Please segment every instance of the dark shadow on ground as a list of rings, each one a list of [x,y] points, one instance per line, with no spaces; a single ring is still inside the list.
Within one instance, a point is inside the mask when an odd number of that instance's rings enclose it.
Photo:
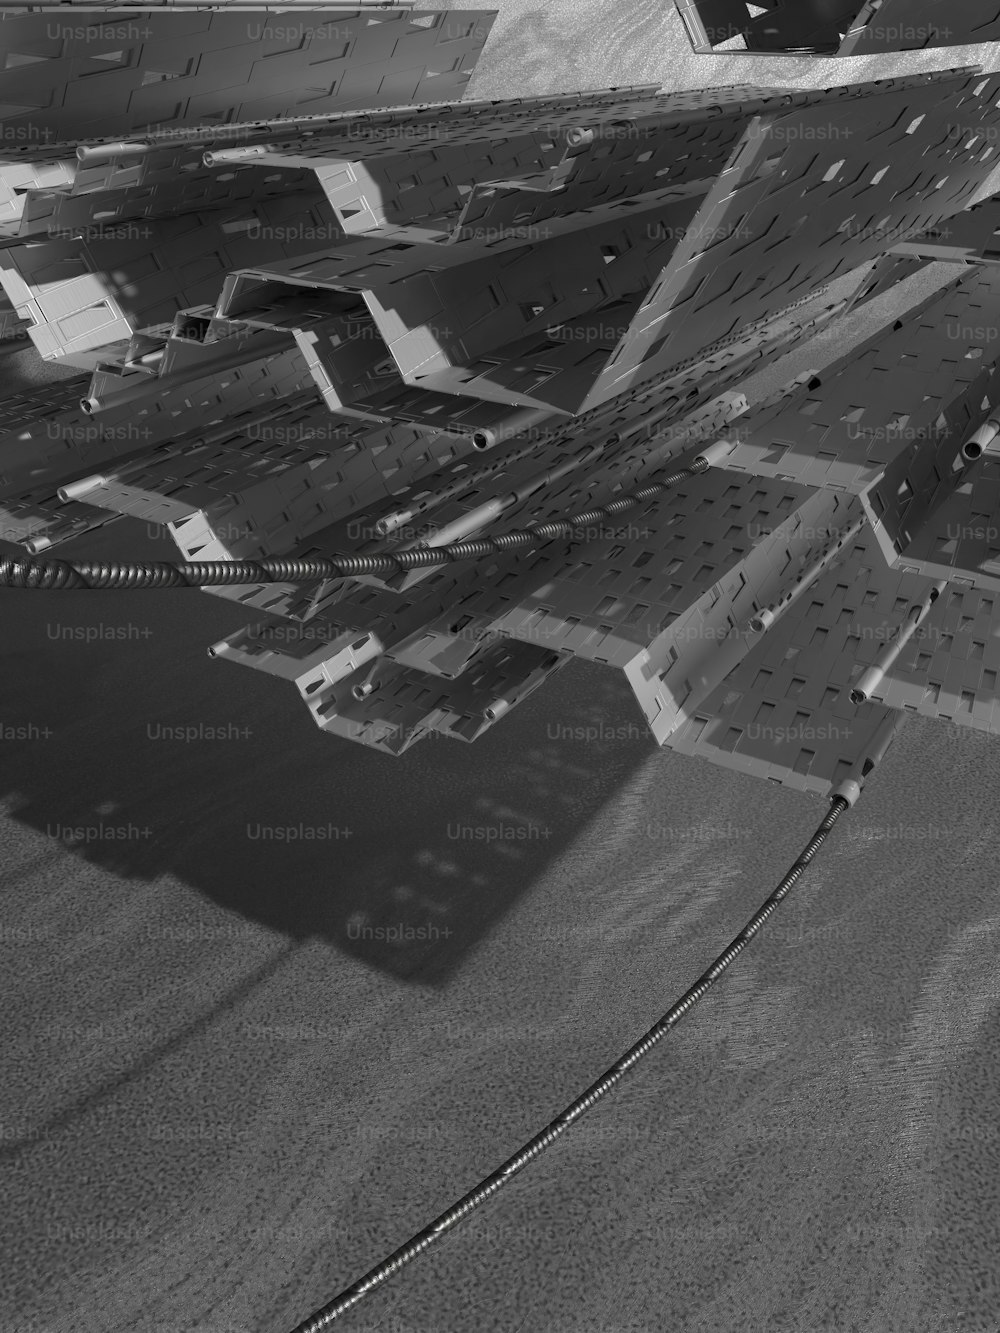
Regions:
[[[74,848],[75,855],[129,879],[151,881],[168,871],[226,909],[298,939],[317,936],[398,977],[441,983],[655,747],[622,676],[575,664],[474,745],[430,737],[397,759],[318,731],[292,683],[207,657],[207,646],[254,618],[233,603],[198,591],[56,592],[2,590],[0,793],[11,816]],[[58,548],[58,555],[104,558],[172,558],[173,545],[130,520]],[[10,866],[4,891],[16,893],[18,868]]]

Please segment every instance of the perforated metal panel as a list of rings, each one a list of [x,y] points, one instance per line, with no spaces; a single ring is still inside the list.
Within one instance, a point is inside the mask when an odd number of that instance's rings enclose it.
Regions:
[[[490,10],[421,11],[406,8],[376,9],[356,5],[348,9],[198,9],[193,7],[135,10],[107,20],[95,11],[55,9],[6,16],[0,35],[0,112],[7,141],[42,145],[92,136],[118,136],[164,126],[202,126],[333,110],[397,105],[461,95],[497,14]]]
[[[394,754],[431,735],[473,741],[575,656],[624,671],[654,741],[814,793],[825,793],[869,758],[896,710],[911,709],[992,730],[997,696],[991,620],[1000,540],[949,529],[990,525],[1000,499],[993,457],[955,463],[970,432],[1000,407],[994,202],[967,208],[994,165],[984,146],[1000,124],[1000,78],[958,70],[804,93],[748,88],[668,96],[646,87],[370,114],[286,127],[262,117],[235,156],[215,131],[120,151],[0,162],[0,264],[12,303],[58,356],[93,357],[93,374],[0,402],[3,534],[42,548],[126,514],[166,528],[185,558],[214,560],[392,550],[460,530],[484,536],[600,508],[712,451],[713,467],[522,553],[308,585],[271,583],[209,588],[261,619],[214,646],[215,655],[293,683],[322,730]],[[818,374],[808,372],[750,409],[742,382],[938,258],[952,260],[955,279]],[[936,581],[953,581],[899,655],[888,652]],[[118,268],[98,294],[112,316],[104,333],[85,323],[89,281]],[[150,227],[158,259],[108,233],[131,220]],[[885,667],[870,703],[852,704],[849,691],[870,666]]]
[[[1000,13],[994,0],[961,0],[960,4],[942,5],[940,0],[765,0],[750,5],[742,0],[674,0],[695,52],[703,54],[740,54],[750,50],[756,54],[831,57],[861,56],[935,47],[981,43],[1000,40]]]

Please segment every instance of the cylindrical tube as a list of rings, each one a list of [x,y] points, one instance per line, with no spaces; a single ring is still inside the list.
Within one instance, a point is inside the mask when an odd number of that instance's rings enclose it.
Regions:
[[[556,413],[553,408],[523,406],[492,426],[474,430],[471,437],[474,448],[481,451],[488,449],[528,429],[534,425],[552,418]]]
[[[453,521],[421,541],[410,543],[410,546],[435,547],[460,541],[482,527],[509,507],[509,497],[503,497],[487,502]]]
[[[726,437],[722,437],[717,440],[699,452],[694,462],[710,466],[716,466],[720,464],[721,460],[729,456],[737,447],[739,442]]]
[[[750,627],[754,632],[761,633],[765,632],[776,621],[777,617],[775,613],[769,608],[765,608],[750,620]]]
[[[749,623],[750,629],[756,633],[763,633],[806,591],[840,554],[847,543],[854,539],[865,525],[866,520],[862,518],[857,520],[844,531],[834,544],[828,547],[807,571],[803,572],[795,586],[770,608],[765,608],[752,617]]]
[[[143,354],[125,363],[127,369],[137,367],[148,367],[157,365],[162,359],[165,352],[165,348],[159,348]]]
[[[108,479],[104,475],[94,474],[88,477],[83,478],[60,487],[57,491],[58,498],[63,502],[84,501],[88,494],[107,485]]]
[[[145,140],[136,141],[120,141],[91,145],[79,145],[76,150],[77,160],[85,166],[104,162],[120,157],[136,157],[148,155],[157,146]]]
[[[531,478],[513,491],[476,507],[428,537],[408,543],[401,549],[416,547],[436,547],[461,540],[480,529],[502,513],[572,471],[590,461],[607,447],[608,442],[601,442],[580,454],[569,458],[557,466]],[[394,528],[402,525],[395,520],[405,520],[413,516],[412,511],[388,516]],[[381,536],[392,530],[385,526],[388,520],[384,519],[375,525]]]
[[[416,515],[414,510],[397,511],[376,521],[373,526],[377,536],[385,537],[405,524]]]
[[[208,167],[213,167],[230,163],[237,163],[245,160],[259,157],[267,153],[268,149],[262,145],[256,144],[208,151],[204,153],[202,160],[204,165]]]
[[[1000,457],[1000,417],[995,415],[990,417],[972,433],[962,447],[963,457],[968,461],[974,461],[985,453],[991,456]]]
[[[857,705],[867,702],[878,687],[919,626],[927,616],[937,599],[947,586],[947,579],[936,583],[922,603],[917,603],[911,607],[895,638],[879,653],[874,662],[862,675],[850,692],[850,700]]]
[[[883,758],[905,721],[906,715],[901,711],[894,711],[883,722],[876,731],[863,756],[857,761],[848,774],[830,793],[831,797],[839,796],[852,807],[860,796],[868,776]]]

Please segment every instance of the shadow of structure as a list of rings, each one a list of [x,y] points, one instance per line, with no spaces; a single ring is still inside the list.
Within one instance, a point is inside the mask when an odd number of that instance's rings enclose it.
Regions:
[[[80,888],[88,882],[84,863],[136,882],[172,875],[223,908],[298,940],[317,936],[393,976],[441,985],[490,928],[537,879],[655,747],[623,677],[577,664],[474,745],[429,738],[395,759],[319,733],[292,686],[210,661],[206,647],[247,620],[246,610],[192,590],[61,592],[6,591],[3,606],[0,796],[9,816],[70,848],[81,861]],[[65,558],[170,558],[170,543],[127,519],[110,530],[66,544]],[[18,869],[5,875],[7,893],[16,892]]]

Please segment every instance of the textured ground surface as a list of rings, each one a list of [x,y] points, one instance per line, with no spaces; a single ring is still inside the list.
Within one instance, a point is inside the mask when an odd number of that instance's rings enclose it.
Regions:
[[[403,1241],[503,1160],[644,1032],[740,928],[814,830],[824,804],[654,749],[623,679],[575,665],[474,747],[429,742],[394,762],[315,731],[292,688],[205,657],[205,647],[246,619],[222,600],[179,591],[147,594],[5,594],[0,649],[1,1002],[8,1016],[0,1114],[5,1204],[0,1213],[0,1330],[13,1333],[281,1333]],[[984,738],[913,720],[813,869],[725,979],[619,1089],[473,1220],[335,1326],[397,1333],[806,1330],[993,1333],[1000,1328],[1000,1112],[996,748]],[[888,74],[887,64],[694,60],[668,4],[556,0],[543,11],[506,3],[472,92],[483,96],[659,80],[672,87],[735,81],[835,83]],[[88,554],[168,552],[136,523],[86,541]],[[923,54],[892,67],[945,67],[984,57],[982,50]],[[20,354],[5,361],[8,386],[35,373]],[[333,836],[279,841],[274,830]]]

